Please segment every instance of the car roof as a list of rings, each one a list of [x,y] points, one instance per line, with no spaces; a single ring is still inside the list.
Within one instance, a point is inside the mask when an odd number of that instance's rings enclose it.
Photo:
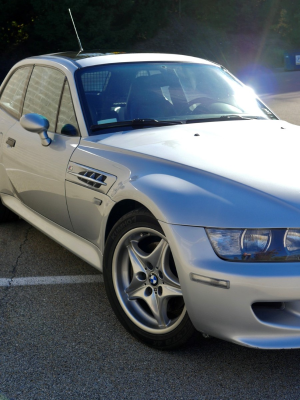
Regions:
[[[108,64],[132,62],[177,62],[198,63],[215,65],[215,63],[202,59],[194,57],[175,54],[153,53],[140,53],[102,52],[99,50],[94,50],[96,51],[68,52],[55,53],[33,57],[29,57],[32,61],[37,60],[54,61],[64,64],[64,61],[71,63],[79,68],[104,64]]]

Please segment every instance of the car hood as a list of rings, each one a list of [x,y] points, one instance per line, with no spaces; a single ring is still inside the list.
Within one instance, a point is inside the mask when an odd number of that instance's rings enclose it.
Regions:
[[[128,132],[121,132],[110,135],[92,137],[91,139],[103,144],[160,158],[175,162],[216,174],[261,190],[274,192],[291,189],[296,190],[300,198],[300,164],[299,160],[300,142],[300,127],[282,121],[256,120],[217,122],[170,126],[161,128],[137,129]]]
[[[179,168],[181,164],[192,168],[193,174],[198,172],[199,176],[206,177],[193,182],[203,190],[200,194],[205,190],[207,213],[207,219],[202,212],[202,219],[186,222],[209,226],[217,225],[222,213],[222,227],[231,222],[232,226],[243,224],[258,226],[278,226],[288,224],[288,226],[300,226],[300,168],[299,164],[300,128],[280,120],[239,120],[233,121],[188,124],[155,128],[140,129],[90,137],[83,141],[94,142],[97,147],[102,144],[128,151],[133,155],[144,155],[170,161]],[[144,186],[140,182],[139,190],[147,190],[147,186],[153,184],[144,178]],[[175,223],[184,223],[182,218],[169,218],[168,220]],[[260,210],[251,210],[252,215],[246,215],[251,204]],[[166,178],[165,182],[160,178],[161,185],[171,185],[171,180]],[[218,215],[213,210],[213,202],[218,209]],[[225,215],[230,206],[230,220]],[[188,187],[181,184],[181,191]],[[152,193],[156,191],[156,187],[152,185]],[[213,184],[207,183],[214,180]],[[243,205],[247,201],[247,207]]]

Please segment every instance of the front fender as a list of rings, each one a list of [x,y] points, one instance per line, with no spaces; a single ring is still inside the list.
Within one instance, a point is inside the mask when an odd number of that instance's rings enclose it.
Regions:
[[[107,194],[114,202],[129,200],[137,201],[147,207],[158,220],[173,224],[208,227],[241,228],[271,228],[300,227],[300,198],[294,195],[290,196],[273,195],[261,190],[214,173],[155,157],[126,150],[118,149],[96,143],[84,143],[83,140],[73,154],[71,161],[107,172],[117,177],[116,182]]]
[[[162,174],[156,173],[139,176],[132,173],[129,180],[113,187],[110,193],[111,198],[116,202],[127,199],[131,199],[140,202],[152,212],[157,219],[163,222],[174,224],[196,226],[238,228],[253,228],[300,227],[300,209],[284,200],[242,184],[213,174],[199,171],[190,171],[188,178],[184,172],[180,178],[170,174]]]

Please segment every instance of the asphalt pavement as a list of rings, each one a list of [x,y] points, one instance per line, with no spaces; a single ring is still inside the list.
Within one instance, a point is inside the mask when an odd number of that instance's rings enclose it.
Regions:
[[[170,399],[299,399],[300,350],[276,351],[264,351],[246,348],[213,338],[205,339],[199,334],[189,345],[179,350],[166,352],[154,350],[133,339],[118,322],[109,305],[100,273],[20,219],[13,223],[1,224],[0,232],[0,400],[37,400]],[[277,114],[289,121],[300,124],[298,114],[300,86],[292,83],[300,79],[300,72],[277,72],[271,77],[278,87],[262,85],[255,91],[262,93],[265,100]]]

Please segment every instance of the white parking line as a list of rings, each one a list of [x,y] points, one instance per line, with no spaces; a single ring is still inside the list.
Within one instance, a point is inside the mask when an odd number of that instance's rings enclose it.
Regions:
[[[87,275],[65,276],[56,276],[34,277],[27,277],[8,279],[10,278],[0,278],[0,287],[22,286],[35,285],[47,285],[70,284],[93,283],[103,282],[103,274],[95,275]]]

